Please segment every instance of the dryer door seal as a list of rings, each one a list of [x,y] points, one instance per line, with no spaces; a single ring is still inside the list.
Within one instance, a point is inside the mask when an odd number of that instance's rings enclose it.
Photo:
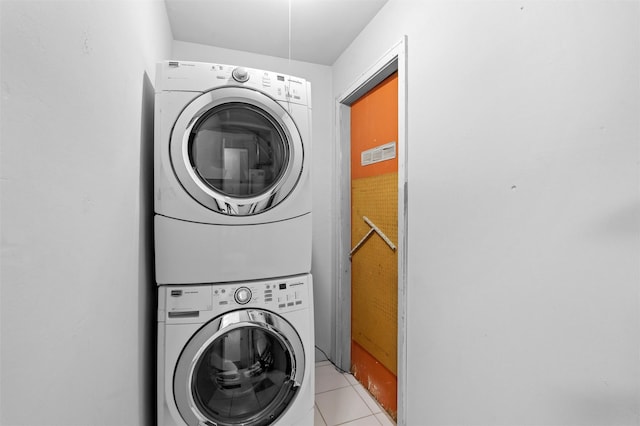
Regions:
[[[174,375],[174,396],[178,410],[188,425],[211,424],[222,426],[240,425],[253,426],[270,424],[285,413],[296,396],[304,376],[305,357],[301,339],[293,327],[284,319],[270,312],[258,309],[247,309],[227,313],[211,321],[198,331],[187,344],[178,360]]]
[[[291,116],[281,104],[266,94],[252,88],[228,86],[214,89],[199,96],[186,106],[178,118],[172,130],[169,148],[171,161],[174,173],[185,190],[202,205],[218,213],[235,216],[243,216],[259,214],[278,205],[293,191],[301,175],[304,163],[304,149],[300,134]]]

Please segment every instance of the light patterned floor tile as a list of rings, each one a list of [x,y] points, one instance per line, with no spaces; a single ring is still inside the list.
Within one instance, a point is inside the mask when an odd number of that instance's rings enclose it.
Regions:
[[[377,413],[382,412],[382,410],[379,404],[361,384],[356,384],[354,388],[364,401],[373,413]]]
[[[344,374],[345,378],[348,380],[351,385],[355,385],[359,384],[358,380],[351,374]]]
[[[341,424],[340,426],[380,426],[379,420],[373,415],[372,415],[365,417],[345,423]]]
[[[314,426],[335,426],[335,423],[329,423],[325,421],[333,421],[347,417],[351,420],[340,420],[339,426],[395,426],[396,424],[386,412],[379,406],[377,402],[356,379],[353,375],[346,373],[341,373],[326,359],[316,363],[316,392],[321,394],[316,396],[316,404],[314,408]],[[355,407],[349,407],[350,396],[345,400],[341,398],[334,399],[335,395],[327,396],[320,398],[330,420],[324,419],[318,404],[318,397],[345,388],[351,388],[362,401],[355,401]],[[362,407],[363,401],[371,414],[361,410],[364,414],[359,417],[354,417]],[[348,393],[352,396],[353,392],[344,391],[340,394]],[[336,405],[332,407],[332,401],[337,401]],[[317,383],[320,376],[320,384]]]
[[[319,411],[316,404],[316,406],[314,406],[314,426],[326,426],[326,424]]]
[[[316,394],[340,388],[350,386],[349,382],[347,380],[341,373],[337,371],[333,365],[323,365],[325,366],[316,367],[315,373],[315,392]]]
[[[383,412],[375,414],[375,416],[381,424],[383,426],[396,426],[396,424],[393,420],[387,413],[383,411]]]
[[[345,387],[322,393],[315,395],[316,403],[319,410],[328,426],[333,426],[371,415],[372,413],[365,403],[352,386]]]

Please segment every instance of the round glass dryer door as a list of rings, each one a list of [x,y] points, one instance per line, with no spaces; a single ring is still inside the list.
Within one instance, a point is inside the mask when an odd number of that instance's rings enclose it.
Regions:
[[[242,425],[250,426],[269,425],[284,414],[299,390],[304,373],[305,358],[302,343],[297,333],[287,321],[267,311],[255,309],[230,312],[210,322],[193,337],[184,349],[178,361],[174,376],[174,394],[178,410],[188,425],[213,424],[221,426]]]
[[[170,150],[172,165],[177,176],[184,189],[196,200],[207,208],[223,214],[241,216],[258,214],[274,207],[284,200],[294,189],[302,171],[304,156],[303,146],[299,132],[292,118],[280,104],[262,92],[243,87],[222,87],[203,94],[190,103],[183,111],[177,120],[171,135]]]

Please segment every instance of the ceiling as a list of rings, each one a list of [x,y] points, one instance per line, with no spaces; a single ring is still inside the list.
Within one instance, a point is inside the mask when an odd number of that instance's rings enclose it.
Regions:
[[[388,0],[165,0],[174,40],[197,43],[231,49],[327,65],[332,65],[339,56]]]

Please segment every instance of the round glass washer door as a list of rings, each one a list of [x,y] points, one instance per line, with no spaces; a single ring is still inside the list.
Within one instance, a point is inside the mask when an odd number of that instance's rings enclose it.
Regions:
[[[301,175],[304,161],[304,149],[298,129],[288,112],[276,100],[261,92],[247,87],[221,87],[202,94],[185,107],[175,123],[170,139],[170,157],[174,171],[183,188],[200,204],[218,213],[235,216],[255,215],[266,211],[278,205],[293,191]]]
[[[304,376],[305,357],[302,343],[295,329],[284,319],[270,312],[258,309],[247,309],[227,313],[209,322],[195,334],[185,347],[178,361],[174,375],[174,396],[178,410],[188,425],[249,426],[259,426],[271,424],[284,414],[297,394]]]

